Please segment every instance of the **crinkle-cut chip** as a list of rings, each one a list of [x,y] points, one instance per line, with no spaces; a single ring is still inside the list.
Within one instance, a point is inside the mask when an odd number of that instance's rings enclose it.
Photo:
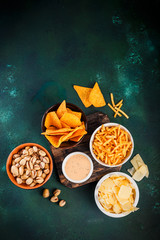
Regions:
[[[45,135],[45,136],[51,144],[52,145],[56,148],[58,148],[62,142],[62,140],[63,136],[59,135],[55,136],[49,136]]]
[[[51,126],[52,125],[57,128],[59,129],[62,128],[61,122],[60,121],[56,113],[57,112],[52,111],[54,112],[50,112],[46,115],[45,122],[45,127],[47,128]]]
[[[128,199],[132,193],[132,188],[127,186],[122,185],[120,188],[119,192],[118,193],[118,197],[122,199]]]
[[[67,112],[66,105],[66,101],[64,100],[60,105],[57,110],[57,112],[56,112],[59,119],[62,117],[65,112]]]
[[[70,113],[74,114],[76,116],[80,119],[81,119],[82,113],[80,112],[73,111],[69,108],[67,108],[67,112]]]
[[[81,125],[81,122],[79,118],[73,114],[71,113],[66,112],[65,114],[64,112],[64,114],[60,120],[65,123],[71,127],[75,128],[76,127]]]
[[[62,128],[70,128],[70,126],[65,123],[61,121]]]
[[[133,167],[131,168],[126,170],[131,174],[131,177],[135,172],[135,168]]]
[[[91,104],[89,100],[89,96],[91,92],[92,88],[89,88],[75,85],[73,86],[75,90],[80,98],[82,102],[86,108],[91,106]]]
[[[89,102],[90,102],[92,103],[94,107],[102,107],[106,105],[106,103],[102,93],[97,82],[96,82],[92,90],[91,91],[90,95],[89,96]]]

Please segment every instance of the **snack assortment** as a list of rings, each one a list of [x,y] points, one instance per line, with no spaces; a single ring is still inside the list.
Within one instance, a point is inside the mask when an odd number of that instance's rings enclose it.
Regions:
[[[87,132],[85,129],[85,125],[83,121],[81,121],[82,113],[80,112],[73,111],[70,109],[66,107],[66,101],[64,100],[60,105],[56,112],[54,111],[47,113],[44,124],[46,128],[45,132],[42,133],[55,148],[58,148],[61,144],[63,142],[69,141],[78,142]]]
[[[95,107],[102,107],[106,105],[106,103],[102,93],[97,82],[96,82],[93,88],[88,88],[75,85],[73,86],[75,90],[80,98],[85,107],[90,107],[92,105]]]
[[[132,143],[128,132],[120,128],[120,124],[119,126],[111,126],[105,127],[103,124],[102,127],[97,132],[94,137],[93,143],[92,144],[93,152],[98,160],[100,160],[106,164],[109,165],[117,165],[122,163],[127,155],[130,151],[132,147]]]
[[[149,172],[148,167],[144,162],[139,154],[138,154],[131,160],[131,164],[134,166],[132,168],[128,169],[128,171],[132,176],[133,179],[139,182],[140,181],[145,177],[148,178],[149,176]]]
[[[50,167],[49,162],[50,164],[50,159],[47,157],[46,152],[35,146],[32,147],[28,146],[19,151],[19,152],[13,155],[11,166],[11,172],[12,174],[15,178],[18,184],[25,184],[31,186],[29,187],[34,187],[35,185],[43,183],[46,177],[50,172]]]
[[[98,199],[100,203],[105,210],[105,211],[116,214],[125,213],[129,213],[137,210],[139,209],[134,206],[134,204],[136,193],[135,189],[133,185],[130,181],[129,179],[124,176],[113,175],[103,181],[98,190]]]

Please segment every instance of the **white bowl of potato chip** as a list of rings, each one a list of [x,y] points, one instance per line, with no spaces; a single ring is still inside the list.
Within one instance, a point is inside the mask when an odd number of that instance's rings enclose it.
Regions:
[[[115,218],[119,218],[124,217],[133,212],[138,210],[137,206],[139,199],[139,191],[138,187],[136,183],[131,177],[124,173],[118,172],[113,172],[107,174],[99,180],[99,181],[96,186],[94,194],[96,204],[99,209],[106,215]]]
[[[120,166],[125,163],[129,160],[133,152],[134,148],[134,143],[133,138],[130,132],[123,126],[119,124],[115,123],[105,123],[97,128],[93,133],[90,139],[90,151],[94,159],[99,163],[104,166],[109,167],[113,167]]]

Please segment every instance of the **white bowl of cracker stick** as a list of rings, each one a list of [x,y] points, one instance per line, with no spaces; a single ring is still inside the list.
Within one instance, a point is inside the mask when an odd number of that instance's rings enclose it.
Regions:
[[[137,206],[139,199],[139,191],[138,187],[136,183],[131,177],[124,173],[118,172],[113,172],[107,174],[100,179],[96,186],[94,194],[96,204],[100,211],[109,217],[118,218],[124,217],[128,215],[132,212],[134,212],[138,210]]]
[[[94,159],[100,164],[107,167],[113,167],[120,166],[125,163],[129,160],[133,152],[134,148],[134,143],[133,138],[130,132],[123,126],[119,124],[115,123],[105,123],[97,128],[93,133],[90,139],[90,151]]]

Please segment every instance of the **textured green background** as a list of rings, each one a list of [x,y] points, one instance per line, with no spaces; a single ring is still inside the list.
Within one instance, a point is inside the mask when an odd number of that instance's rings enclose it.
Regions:
[[[65,1],[61,0],[53,1],[23,1],[18,4],[14,1],[10,3],[5,0],[0,9],[0,231],[1,239],[68,239],[72,240],[117,239],[156,239],[159,230],[160,202],[159,183],[160,153],[159,146],[160,114],[159,106],[160,80],[159,58],[160,36],[158,22],[158,1],[152,1],[148,6],[138,3],[142,1],[100,1]],[[139,152],[148,165],[150,172],[149,179],[144,179],[138,184],[140,191],[140,200],[138,205],[140,210],[122,219],[112,219],[102,214],[95,205],[93,194],[96,183],[91,184],[72,190],[60,185],[55,169],[52,176],[45,186],[51,190],[58,188],[62,189],[62,197],[67,201],[67,205],[62,209],[41,196],[42,189],[32,190],[23,190],[13,185],[7,177],[5,166],[7,157],[11,150],[18,145],[25,142],[35,142],[41,144],[49,150],[49,146],[45,138],[40,135],[40,128],[41,118],[45,110],[52,105],[65,99],[76,104],[83,109],[86,114],[100,110],[107,114],[113,122],[113,112],[106,106],[100,109],[92,107],[85,109],[72,86],[77,84],[91,88],[96,80],[99,84],[106,100],[110,102],[109,93],[113,91],[116,101],[124,98],[124,109],[130,116],[129,120],[117,117],[116,122],[125,125],[132,133],[135,143],[134,155]],[[128,162],[121,168],[124,172],[132,165]]]

